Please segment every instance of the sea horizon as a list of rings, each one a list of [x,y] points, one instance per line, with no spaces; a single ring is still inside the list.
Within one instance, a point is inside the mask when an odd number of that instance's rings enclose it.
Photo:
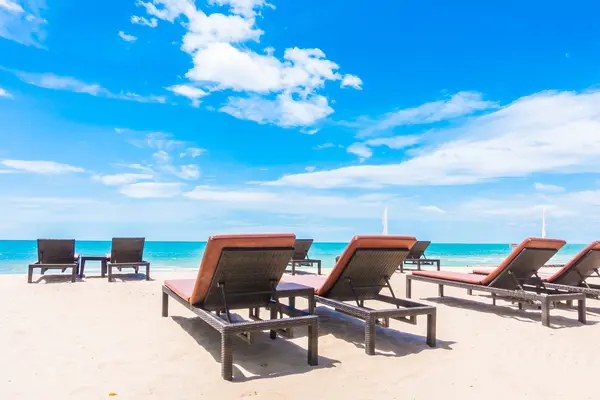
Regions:
[[[510,243],[452,243],[432,242],[426,252],[428,258],[441,259],[441,267],[465,267],[498,265],[511,251]],[[186,270],[198,268],[206,245],[206,241],[157,241],[147,240],[144,249],[144,259],[150,262],[153,271],[169,271]],[[35,262],[37,258],[37,246],[36,239],[30,240],[17,239],[19,240],[0,240],[0,274],[25,274],[29,263]],[[313,242],[309,254],[309,258],[322,260],[322,268],[325,274],[335,263],[335,257],[341,254],[348,242],[323,242]],[[77,253],[83,256],[95,256],[109,254],[111,246],[111,240],[76,240],[75,244]],[[550,260],[548,264],[558,264],[565,263],[583,248],[586,244],[567,244]],[[99,262],[86,262],[86,274],[94,274],[99,272],[100,268]]]

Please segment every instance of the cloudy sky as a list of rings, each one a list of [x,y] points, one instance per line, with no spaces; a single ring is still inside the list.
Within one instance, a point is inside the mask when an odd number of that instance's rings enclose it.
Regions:
[[[600,35],[599,2],[511,1],[494,4],[478,1],[386,1],[373,4],[357,0],[145,0],[108,0],[101,2],[66,0],[0,0],[0,201],[0,239],[26,239],[48,236],[102,239],[123,235],[144,235],[150,240],[202,240],[214,233],[287,231],[324,241],[346,241],[355,233],[380,233],[383,207],[389,207],[389,232],[444,242],[514,242],[540,234],[542,209],[546,210],[549,235],[580,244],[600,237]]]

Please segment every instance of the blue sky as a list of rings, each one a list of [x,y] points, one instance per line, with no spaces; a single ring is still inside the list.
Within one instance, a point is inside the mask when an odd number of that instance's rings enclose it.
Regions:
[[[389,232],[444,242],[519,242],[523,237],[539,235],[542,209],[546,209],[549,235],[580,243],[599,238],[600,213],[600,28],[596,20],[600,7],[598,2],[510,1],[497,5],[473,1],[394,1],[372,4],[361,1],[199,0],[110,0],[99,3],[67,0],[0,0],[0,185],[0,238],[11,239],[59,236],[98,240],[123,235],[142,235],[151,240],[202,240],[214,233],[288,231],[318,240],[343,241],[358,233],[380,233],[383,207],[389,207]]]

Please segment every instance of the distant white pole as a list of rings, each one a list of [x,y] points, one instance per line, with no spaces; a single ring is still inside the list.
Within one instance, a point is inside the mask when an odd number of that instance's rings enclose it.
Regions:
[[[388,235],[388,211],[387,207],[384,207],[383,216],[383,221],[382,219],[383,225],[383,235]]]
[[[546,238],[547,233],[546,230],[547,230],[546,223],[545,212],[545,208],[546,207],[542,208],[542,238]]]

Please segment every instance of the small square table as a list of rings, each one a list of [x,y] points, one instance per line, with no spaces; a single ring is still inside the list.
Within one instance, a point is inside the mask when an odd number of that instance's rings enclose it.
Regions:
[[[107,267],[108,258],[105,256],[81,256],[80,263],[79,276],[81,279],[84,275],[84,269],[86,261],[100,261],[101,263],[101,276],[104,277],[106,273]]]

